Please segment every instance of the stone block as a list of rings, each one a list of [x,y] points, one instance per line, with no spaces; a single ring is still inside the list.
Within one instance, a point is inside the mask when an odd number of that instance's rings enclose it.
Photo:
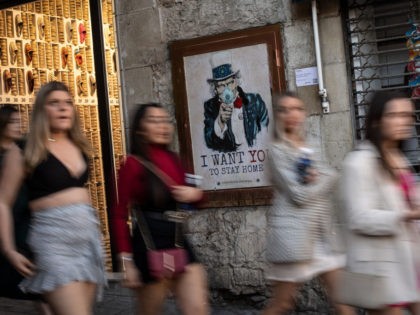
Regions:
[[[352,129],[352,120],[350,111],[345,111],[343,112],[332,113],[325,115],[323,115],[321,121],[321,131],[323,135],[323,141],[327,142],[331,141],[335,141],[339,142],[344,141],[353,142]]]
[[[327,141],[324,143],[325,149],[325,151],[326,159],[331,166],[338,168],[340,168],[343,161],[347,153],[351,151],[353,147],[353,143],[349,141]]]
[[[154,93],[162,104],[164,104],[171,115],[174,116],[175,114],[175,107],[173,103],[172,87],[171,66],[170,61],[164,61],[164,57],[161,49],[160,53],[156,54],[156,60],[157,64],[153,65],[153,75],[154,89]]]
[[[303,2],[293,3],[291,6],[292,19],[296,20],[305,19],[311,19],[312,14],[311,5],[311,1],[301,1]]]
[[[344,63],[346,59],[344,48],[344,42],[342,25],[341,16],[336,16],[334,17],[319,18],[319,28],[320,44],[322,59],[324,64],[328,64],[332,63],[343,62]]]
[[[290,20],[290,6],[289,1],[268,0],[252,1],[239,1],[207,0],[197,1],[185,1],[180,5],[169,7],[159,7],[163,28],[164,37],[168,40],[174,40],[185,39],[236,30],[276,23],[284,23]]]
[[[328,64],[323,67],[324,81],[324,85],[327,90],[328,96],[330,103],[330,112],[333,113],[333,112],[346,111],[350,109],[350,100],[347,71],[345,63],[337,63],[333,64]]]
[[[296,91],[297,87],[296,88],[295,73],[294,69],[291,69],[287,67],[287,62],[285,59],[285,73],[286,85],[286,89],[289,91]]]
[[[130,14],[122,15],[117,17],[117,21],[120,32],[119,35],[119,46],[122,64],[123,69],[129,68],[141,65],[148,64],[156,53],[155,49],[160,47],[162,42],[158,10],[150,9],[146,9]]]
[[[323,136],[323,144],[326,159],[331,165],[336,167],[340,165],[344,157],[353,147],[353,140],[351,120],[351,114],[350,110],[345,112],[333,113],[322,116],[321,125]]]
[[[340,1],[323,0],[319,0],[318,3],[318,12],[319,16],[323,17],[326,16],[338,16],[340,13]]]
[[[189,233],[211,233],[216,232],[222,230],[222,222],[221,224],[222,217],[219,218],[217,215],[220,210],[211,209],[207,210],[201,210],[189,219],[187,227]]]
[[[149,8],[152,8],[154,5],[154,0],[117,0],[116,3],[116,15],[131,13]]]
[[[140,68],[135,68],[126,70],[122,72],[124,85],[123,84],[124,98],[124,103],[126,108],[126,112],[129,116],[134,112],[137,107],[136,104],[148,102],[154,100],[153,90],[152,75],[152,69],[149,67],[144,67]]]
[[[233,279],[235,288],[241,288],[238,293],[247,294],[256,292],[256,288],[260,288],[265,286],[263,270],[262,269],[258,270],[254,270],[246,268],[236,268],[233,272]]]
[[[321,119],[319,115],[311,115],[313,116],[308,116],[306,123],[306,129],[307,133],[311,138],[315,138],[320,140],[320,142],[322,137],[321,132]]]
[[[265,230],[263,230],[259,233],[255,233],[241,234],[236,237],[235,244],[232,249],[234,252],[233,259],[231,263],[237,265],[252,265],[264,263],[265,259],[265,253],[266,237]]]
[[[313,115],[320,114],[322,111],[321,105],[321,101],[318,93],[319,89],[318,85],[313,85],[309,86],[297,87],[296,91],[298,95],[303,101],[305,103],[308,115]]]
[[[307,118],[306,127],[306,128],[308,139],[312,145],[313,146],[318,149],[320,153],[322,158],[325,159],[325,151],[323,145],[323,132],[321,129],[321,116],[319,115],[312,115]]]
[[[240,233],[255,233],[261,230],[261,227],[264,227],[266,224],[266,212],[268,208],[269,207],[262,207],[259,209],[253,210],[245,212],[245,219],[243,222],[243,224],[240,229]]]
[[[316,63],[314,45],[313,33],[312,24],[311,20],[304,20],[302,21],[294,21],[293,23],[287,24],[284,28],[284,50],[287,56],[287,61],[286,65],[288,69],[293,69],[311,66]]]
[[[208,278],[210,283],[210,287],[214,289],[231,289],[232,287],[232,277],[233,273],[232,269],[228,266],[218,268],[214,269],[212,268],[208,268]]]

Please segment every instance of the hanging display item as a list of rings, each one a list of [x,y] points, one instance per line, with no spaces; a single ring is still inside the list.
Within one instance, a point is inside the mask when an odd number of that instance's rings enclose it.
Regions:
[[[22,15],[20,14],[16,14],[15,18],[16,32],[17,37],[20,37],[22,35],[23,27],[24,24],[22,19]]]
[[[102,161],[101,137],[99,124],[97,91],[89,5],[89,0],[38,0],[0,11],[0,60],[2,68],[0,74],[0,103],[13,103],[19,108],[22,131],[27,132],[29,118],[36,93],[42,85],[50,81],[59,80],[66,84],[74,98],[75,104],[80,116],[84,132],[90,141],[95,152],[90,165],[92,175],[88,184],[93,205],[98,211],[107,259],[107,268],[111,269],[111,259],[104,177]],[[108,97],[112,115],[111,119],[115,166],[117,168],[124,153],[124,141],[119,98],[118,81],[115,62],[106,58]],[[113,56],[117,49],[110,44],[115,42],[113,22],[112,0],[100,0],[107,17],[103,19],[104,29],[109,30],[104,38],[106,55]]]
[[[96,90],[96,77],[95,79],[94,75],[90,75],[89,78],[90,94],[91,96],[95,94]]]
[[[12,78],[11,74],[9,70],[4,70],[3,75],[4,88],[6,93],[10,92],[12,88]]]
[[[28,93],[31,94],[33,93],[34,89],[34,77],[32,71],[28,70],[27,73],[27,79]]]
[[[13,41],[12,40],[9,44],[9,48],[10,62],[11,65],[15,65],[15,64],[17,60],[18,50],[15,42]]]
[[[407,72],[412,73],[409,77],[408,85],[412,88],[412,93],[411,97],[420,97],[420,26],[416,23],[412,22],[410,30],[406,32],[407,42],[407,47],[409,50],[409,61],[407,65]]]
[[[25,46],[26,65],[30,65],[32,61],[33,55],[33,51],[32,47],[30,43],[26,43]]]
[[[72,41],[73,35],[73,26],[71,21],[67,21],[66,24],[66,33],[67,43],[70,43]]]
[[[68,48],[64,46],[64,47],[61,48],[62,69],[65,69],[67,67],[68,55]]]

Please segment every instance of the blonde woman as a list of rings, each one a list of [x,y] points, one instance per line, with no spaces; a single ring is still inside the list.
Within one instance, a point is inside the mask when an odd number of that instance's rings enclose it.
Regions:
[[[42,87],[36,96],[31,123],[23,160],[18,150],[11,151],[6,162],[10,187],[1,197],[0,206],[7,207],[3,200],[16,193],[22,181],[26,177],[32,220],[28,242],[34,256],[34,262],[30,261],[16,250],[11,238],[3,244],[3,251],[15,268],[27,278],[20,284],[23,291],[38,294],[42,294],[56,315],[92,315],[92,308],[97,287],[105,284],[105,280],[98,222],[95,211],[91,206],[88,190],[85,186],[88,179],[88,157],[90,153],[89,144],[80,129],[80,124],[73,104],[73,100],[66,86],[59,82],[50,82]]]
[[[267,258],[269,262],[265,277],[273,283],[273,298],[262,314],[267,315],[278,315],[288,313],[293,307],[294,298],[300,286],[305,282],[319,276],[324,280],[328,293],[332,296],[335,290],[337,270],[344,266],[344,255],[337,253],[332,230],[332,207],[330,199],[337,177],[334,171],[321,162],[313,147],[308,142],[305,136],[304,129],[306,118],[306,109],[302,100],[296,95],[292,93],[287,93],[279,97],[274,105],[276,129],[276,138],[270,148],[270,158],[274,192],[273,205],[267,213]],[[353,310],[347,306],[335,305],[339,314],[353,314]]]

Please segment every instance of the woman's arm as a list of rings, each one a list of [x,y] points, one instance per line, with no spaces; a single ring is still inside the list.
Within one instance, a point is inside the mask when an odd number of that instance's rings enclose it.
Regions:
[[[376,157],[363,151],[354,151],[346,160],[343,166],[342,187],[342,194],[345,205],[346,217],[347,224],[349,229],[357,233],[375,236],[380,236],[393,235],[397,233],[402,220],[406,219],[403,212],[396,209],[387,209],[378,204],[378,196],[381,192],[381,183],[382,179],[378,178],[379,174],[376,170],[378,161]]]
[[[119,170],[117,187],[118,195],[118,200],[112,209],[111,214],[111,220],[113,231],[113,238],[119,254],[126,254],[126,256],[130,256],[132,251],[131,242],[131,238],[128,224],[129,212],[129,208],[132,203],[135,196],[135,189],[139,184],[135,182],[141,180],[138,178],[139,168],[138,162],[134,158],[128,157]]]
[[[139,186],[141,168],[138,161],[131,157],[127,157],[126,161],[121,167],[119,171],[117,190],[118,188],[118,200],[113,208],[111,212],[112,234],[117,249],[120,267],[120,269],[124,275],[124,287],[135,288],[141,286],[140,278],[141,276],[133,261],[132,255],[131,238],[128,224],[129,208],[137,194],[142,193],[136,190]]]
[[[199,188],[188,186],[185,181],[185,169],[182,164],[178,156],[174,152],[169,152],[169,156],[171,156],[171,158],[174,170],[171,171],[177,173],[179,180],[176,184],[175,179],[173,184],[165,183],[170,186],[172,196],[177,202],[186,203],[199,203],[203,198],[203,191]],[[164,166],[170,169],[169,163],[165,163],[164,165],[158,167]]]
[[[200,189],[193,187],[182,185],[178,185],[176,186],[172,186],[171,188],[171,192],[174,199],[179,202],[184,203],[193,203],[201,201],[203,197],[203,191]]]
[[[12,264],[22,275],[27,276],[32,274],[34,267],[31,262],[17,251],[14,238],[13,220],[12,209],[18,192],[22,184],[24,176],[24,166],[23,157],[19,148],[14,144],[5,155],[2,168],[0,182],[0,245],[2,251]]]
[[[336,181],[336,177],[333,171],[325,168],[316,168],[317,174],[316,179],[306,184],[300,183],[298,179],[295,161],[291,160],[291,156],[285,146],[272,145],[270,150],[271,176],[276,189],[283,192],[297,205],[310,204],[314,198],[316,198],[321,195],[325,195],[333,189],[333,186]]]

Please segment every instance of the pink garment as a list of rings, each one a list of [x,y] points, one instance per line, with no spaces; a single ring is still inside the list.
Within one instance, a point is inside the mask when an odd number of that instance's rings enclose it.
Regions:
[[[415,182],[413,174],[411,172],[407,171],[400,174],[400,179],[399,177],[400,185],[400,186],[404,194],[406,200],[410,206],[410,208],[413,204],[413,198],[415,191]]]
[[[411,172],[407,171],[400,174],[400,186],[404,194],[406,200],[410,208],[414,207],[413,201],[413,197],[415,193],[415,180],[413,175]],[[417,286],[419,290],[420,288],[420,270],[417,270]],[[403,302],[402,305],[392,305],[395,306],[405,306]]]

